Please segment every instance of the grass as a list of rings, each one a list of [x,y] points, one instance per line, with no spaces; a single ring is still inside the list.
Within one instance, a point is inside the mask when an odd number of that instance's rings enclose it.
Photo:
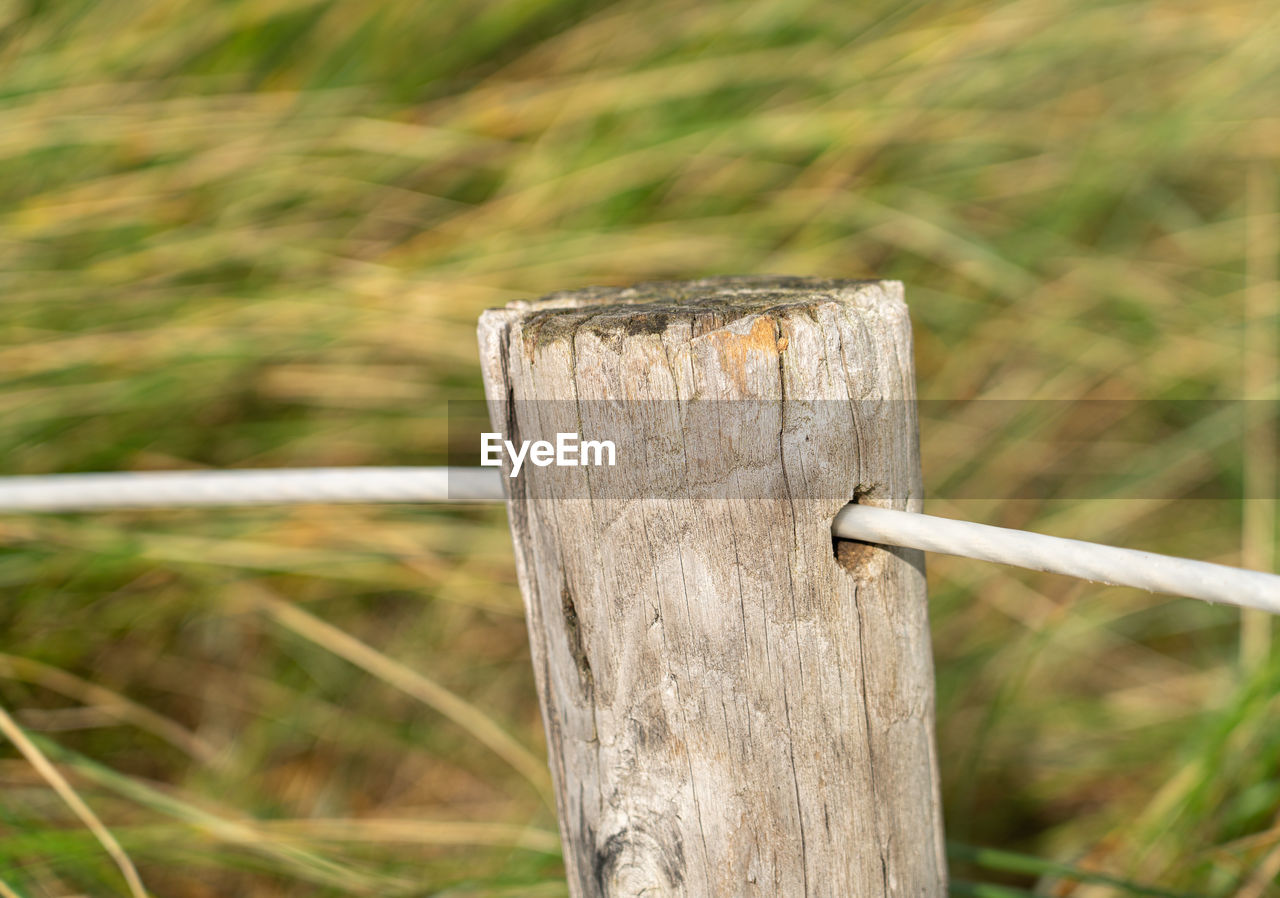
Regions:
[[[482,1],[468,4],[283,0],[163,4],[0,2],[0,451],[4,473],[240,466],[433,463],[445,457],[447,400],[479,394],[473,323],[482,308],[572,285],[769,271],[905,280],[914,319],[920,394],[929,399],[1125,399],[1137,436],[1165,433],[1171,401],[1274,397],[1274,288],[1280,15],[1266,2],[1031,0],[912,3]],[[113,835],[153,895],[563,895],[552,814],[525,758],[543,748],[505,522],[500,511],[347,507],[0,518],[0,706]],[[1280,668],[1254,623],[1244,666],[1234,611],[937,557],[930,566],[945,804],[958,894],[1280,896]],[[1073,456],[1024,404],[942,403],[921,425],[930,511],[1228,562],[1275,563],[1275,505],[1223,498],[1275,475],[1264,448],[1242,453],[1239,430],[1210,418],[1142,448],[1122,479],[1069,475]],[[0,757],[0,895],[129,895],[121,869],[23,754],[9,746]]]

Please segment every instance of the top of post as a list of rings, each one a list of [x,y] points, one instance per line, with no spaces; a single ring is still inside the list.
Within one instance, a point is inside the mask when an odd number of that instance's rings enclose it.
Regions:
[[[514,301],[502,309],[485,311],[481,320],[520,321],[523,340],[531,349],[584,334],[632,336],[663,333],[674,320],[692,323],[694,334],[728,327],[741,319],[803,310],[831,302],[905,315],[902,283],[895,281],[835,279],[781,276],[731,276],[682,281],[654,281],[627,287],[591,287],[553,293],[539,299]]]
[[[856,495],[903,505],[920,497],[915,457],[914,381],[909,319],[900,282],[756,276],[716,278],[564,292],[486,312],[480,322],[481,361],[486,370],[486,393],[495,430],[546,441],[559,433],[589,433],[593,440],[611,440],[630,461],[614,475],[613,494],[627,497],[673,494],[812,497],[842,505]],[[529,474],[531,495],[603,495],[603,474],[553,472]]]

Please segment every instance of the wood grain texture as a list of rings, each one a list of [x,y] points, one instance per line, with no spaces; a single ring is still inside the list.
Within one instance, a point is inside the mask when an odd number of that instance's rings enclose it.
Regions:
[[[590,421],[521,420],[521,416],[562,414],[519,399],[614,400],[611,409],[643,419],[647,450],[568,498],[548,499],[538,479],[592,477],[591,468],[525,468],[510,483],[509,512],[558,804],[571,893],[576,896],[943,896],[947,891],[933,731],[933,681],[922,554],[847,543],[832,546],[833,514],[849,499],[918,510],[921,495],[909,322],[900,284],[779,278],[728,278],[565,293],[484,313],[479,324],[482,362],[494,426],[514,438],[522,432],[590,429]],[[668,461],[707,437],[686,432],[673,407],[705,399],[760,399],[751,432],[718,442],[721,499],[691,499]],[[797,398],[849,401],[845,419],[814,422],[791,412]]]

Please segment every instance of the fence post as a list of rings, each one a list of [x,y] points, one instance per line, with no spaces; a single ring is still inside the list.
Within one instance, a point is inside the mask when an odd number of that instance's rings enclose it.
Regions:
[[[725,278],[564,293],[483,313],[480,323],[481,358],[494,428],[513,441],[560,424],[584,432],[615,414],[645,434],[642,446],[619,447],[616,467],[607,471],[526,464],[508,482],[508,506],[555,789],[572,896],[944,896],[946,880],[933,727],[933,680],[922,556],[919,552],[831,541],[834,513],[849,500],[918,510],[921,495],[910,328],[900,283],[785,278]],[[708,464],[705,426],[696,433],[687,410],[702,400],[737,402],[750,414],[716,434]],[[703,462],[695,476],[670,462],[696,456]],[[811,399],[839,414],[816,415]]]

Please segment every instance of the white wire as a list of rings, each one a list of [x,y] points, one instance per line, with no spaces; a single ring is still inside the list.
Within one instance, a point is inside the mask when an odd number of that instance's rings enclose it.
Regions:
[[[1280,613],[1280,576],[1205,562],[921,514],[862,505],[849,505],[837,513],[832,530],[837,537],[918,549],[1063,574],[1079,578]]]
[[[377,468],[269,469],[0,477],[0,512],[46,512],[125,508],[312,503],[354,503],[499,502],[504,498],[500,471],[481,468],[393,467]],[[832,531],[838,537],[968,557],[1120,585],[1280,613],[1280,576],[1140,551],[865,505],[848,505],[837,514]]]
[[[478,468],[418,467],[357,467],[353,468],[273,469],[53,475],[0,478],[0,511],[46,512],[125,508],[312,503],[465,502],[490,502],[503,500],[502,486],[494,471]]]

